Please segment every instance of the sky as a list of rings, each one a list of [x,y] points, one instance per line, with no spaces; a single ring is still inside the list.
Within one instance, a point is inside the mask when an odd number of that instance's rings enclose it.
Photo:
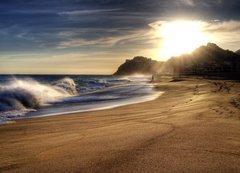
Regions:
[[[166,23],[177,20],[185,20],[199,22],[201,23],[204,34],[208,35],[209,42],[213,42],[224,48],[235,51],[240,49],[240,4],[239,0],[0,0],[0,74],[112,74],[125,59],[130,59],[135,56],[146,56],[158,60],[165,60],[170,57],[165,57],[161,52],[161,47],[163,47],[163,37],[160,32],[161,27]]]

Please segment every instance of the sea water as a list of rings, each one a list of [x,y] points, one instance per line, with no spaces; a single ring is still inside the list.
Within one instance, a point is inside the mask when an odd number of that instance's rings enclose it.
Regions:
[[[112,108],[120,106],[148,101],[155,99],[163,92],[154,91],[153,84],[150,83],[151,77],[147,76],[134,76],[130,77],[112,76],[81,75],[0,75],[0,123],[23,118],[29,118],[59,115],[69,113],[78,112],[82,112]]]

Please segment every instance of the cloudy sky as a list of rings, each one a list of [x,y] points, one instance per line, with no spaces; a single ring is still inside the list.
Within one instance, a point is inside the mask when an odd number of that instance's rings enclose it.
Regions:
[[[161,53],[162,37],[158,32],[161,27],[163,22],[168,22],[176,20],[182,20],[197,21],[203,23],[203,27],[204,33],[208,35],[211,41],[226,49],[230,49],[234,51],[240,49],[240,4],[239,0],[0,0],[0,73],[31,73],[35,74],[39,73],[76,74],[110,74],[114,72],[118,66],[127,58],[139,55],[150,57],[159,60],[167,60]]]

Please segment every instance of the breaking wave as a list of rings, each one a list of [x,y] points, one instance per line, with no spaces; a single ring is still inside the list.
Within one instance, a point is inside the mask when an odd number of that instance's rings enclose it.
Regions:
[[[123,105],[141,102],[151,100],[157,97],[159,94],[152,90],[152,85],[147,82],[151,79],[148,77],[137,76],[123,77],[108,76],[68,75],[69,76],[61,75],[28,75],[8,76],[0,75],[0,124],[10,121],[23,118],[54,115],[57,115],[70,112],[82,112],[92,110],[98,110]]]
[[[44,84],[29,78],[30,79],[14,79],[8,82],[9,83],[1,84],[0,87],[0,112],[17,110],[36,109],[43,105],[49,104],[52,102],[58,101],[64,98],[75,95],[77,94],[75,81],[70,78],[65,78],[61,80],[57,81],[52,84]]]

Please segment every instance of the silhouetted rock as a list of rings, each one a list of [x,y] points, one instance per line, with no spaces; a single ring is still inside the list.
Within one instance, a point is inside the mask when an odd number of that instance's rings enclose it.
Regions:
[[[240,49],[235,52],[235,53],[239,55],[240,55]]]
[[[152,74],[156,73],[156,72],[161,65],[163,65],[163,62],[160,62],[153,60],[152,59],[140,56],[136,56],[138,57],[135,57],[131,60],[127,59],[118,69],[114,74],[115,75],[125,75],[142,74]]]
[[[165,63],[168,68],[168,70],[171,69],[173,74],[176,75],[215,75],[213,76],[223,75],[234,74],[232,75],[240,74],[240,55],[228,50],[225,50],[212,43],[208,43],[207,46],[202,46],[198,48],[190,54],[185,54],[177,57],[173,57]]]
[[[180,56],[174,57],[165,62],[160,62],[152,60],[149,58],[139,56],[134,58],[131,60],[126,60],[126,62],[119,67],[115,75],[122,75],[143,74],[148,74],[171,75],[182,75],[187,76],[185,75],[206,76],[220,76],[230,78],[236,78],[240,79],[240,54],[239,56],[240,51],[234,52],[229,50],[225,50],[216,45],[217,44],[209,43],[206,46],[202,46],[196,49],[190,54],[184,54]]]

